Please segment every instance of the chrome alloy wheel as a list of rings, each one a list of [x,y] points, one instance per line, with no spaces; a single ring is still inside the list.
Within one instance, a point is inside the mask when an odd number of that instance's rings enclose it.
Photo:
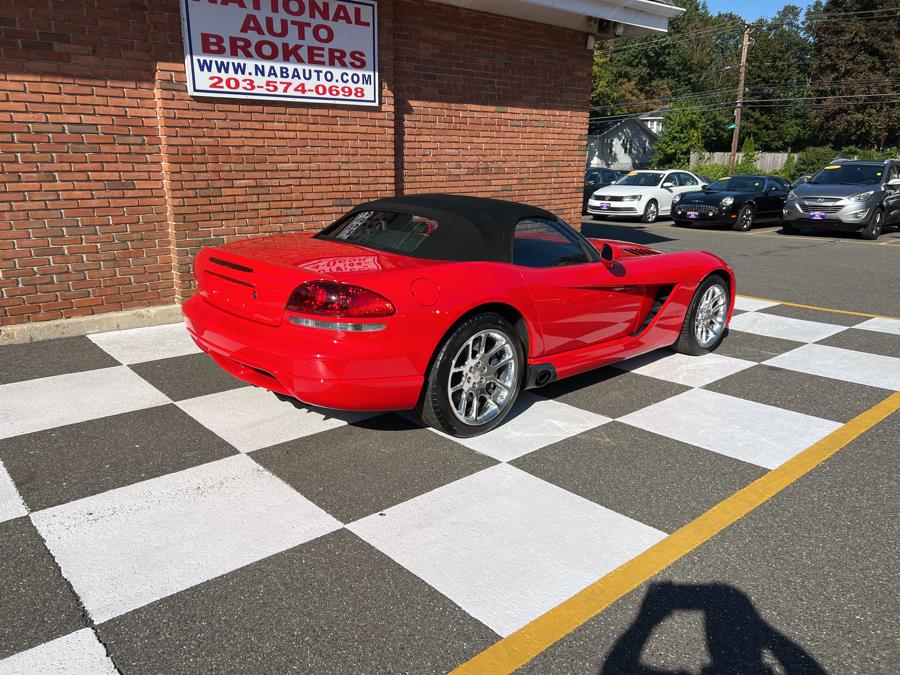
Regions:
[[[720,284],[714,284],[705,291],[698,306],[694,324],[694,331],[697,342],[701,347],[706,348],[714,344],[722,334],[725,328],[726,316],[728,305],[728,297],[725,289]]]
[[[508,336],[496,330],[482,330],[468,339],[459,350],[451,363],[447,389],[452,409],[458,419],[468,425],[477,426],[488,423],[501,413],[511,400],[516,380],[516,353]]]

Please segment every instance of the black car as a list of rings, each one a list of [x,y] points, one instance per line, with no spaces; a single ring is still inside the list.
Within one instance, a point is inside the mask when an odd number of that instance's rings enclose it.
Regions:
[[[623,172],[606,168],[596,168],[592,167],[585,170],[582,210],[583,214],[587,211],[587,203],[594,191],[612,184],[622,177]]]
[[[780,220],[786,197],[790,188],[787,182],[781,178],[768,176],[733,176],[716,180],[699,191],[683,193],[673,197],[672,216],[675,225],[684,226],[698,222],[731,226],[734,230],[749,231],[757,220]]]

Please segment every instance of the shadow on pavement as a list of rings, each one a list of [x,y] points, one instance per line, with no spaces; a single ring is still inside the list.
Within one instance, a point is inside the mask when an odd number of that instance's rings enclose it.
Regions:
[[[642,651],[658,625],[675,612],[700,612],[704,620],[706,641],[710,660],[701,670],[704,675],[733,674],[749,675],[778,673],[795,674],[826,674],[825,670],[801,647],[766,622],[759,614],[749,597],[739,590],[726,584],[680,584],[666,582],[651,584],[635,621],[616,641],[600,671],[601,675],[617,675],[623,673],[643,675],[673,675],[688,672],[680,669],[663,669],[641,663]]]
[[[628,241],[632,243],[649,244],[675,240],[674,239],[656,234],[648,230],[639,223],[626,225],[616,224],[599,221],[582,220],[582,234],[588,237],[593,237]]]

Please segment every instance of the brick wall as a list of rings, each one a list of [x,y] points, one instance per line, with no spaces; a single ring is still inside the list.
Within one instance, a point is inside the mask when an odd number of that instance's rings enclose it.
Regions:
[[[592,55],[585,47],[585,36],[574,31],[493,15],[485,22],[486,15],[452,6],[412,0],[398,2],[395,34],[396,120],[398,143],[403,146],[401,181],[405,192],[455,192],[527,202],[547,208],[576,226],[580,224],[580,213]]]
[[[549,208],[574,223],[578,220],[591,58],[580,33],[418,0],[383,0],[378,4],[382,103],[378,108],[246,102],[187,97],[178,0],[0,0],[0,305],[0,322],[4,325],[172,303],[192,292],[191,259],[200,246],[260,233],[319,228],[358,201],[400,192],[450,191],[525,201]]]

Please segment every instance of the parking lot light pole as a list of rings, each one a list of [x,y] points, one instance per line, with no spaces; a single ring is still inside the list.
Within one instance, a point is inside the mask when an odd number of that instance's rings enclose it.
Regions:
[[[728,175],[732,174],[735,166],[741,123],[747,58],[749,45],[750,25],[745,23],[744,27],[741,57],[739,71],[739,80],[736,103],[735,114],[735,122],[732,139],[731,149],[728,166]]]

